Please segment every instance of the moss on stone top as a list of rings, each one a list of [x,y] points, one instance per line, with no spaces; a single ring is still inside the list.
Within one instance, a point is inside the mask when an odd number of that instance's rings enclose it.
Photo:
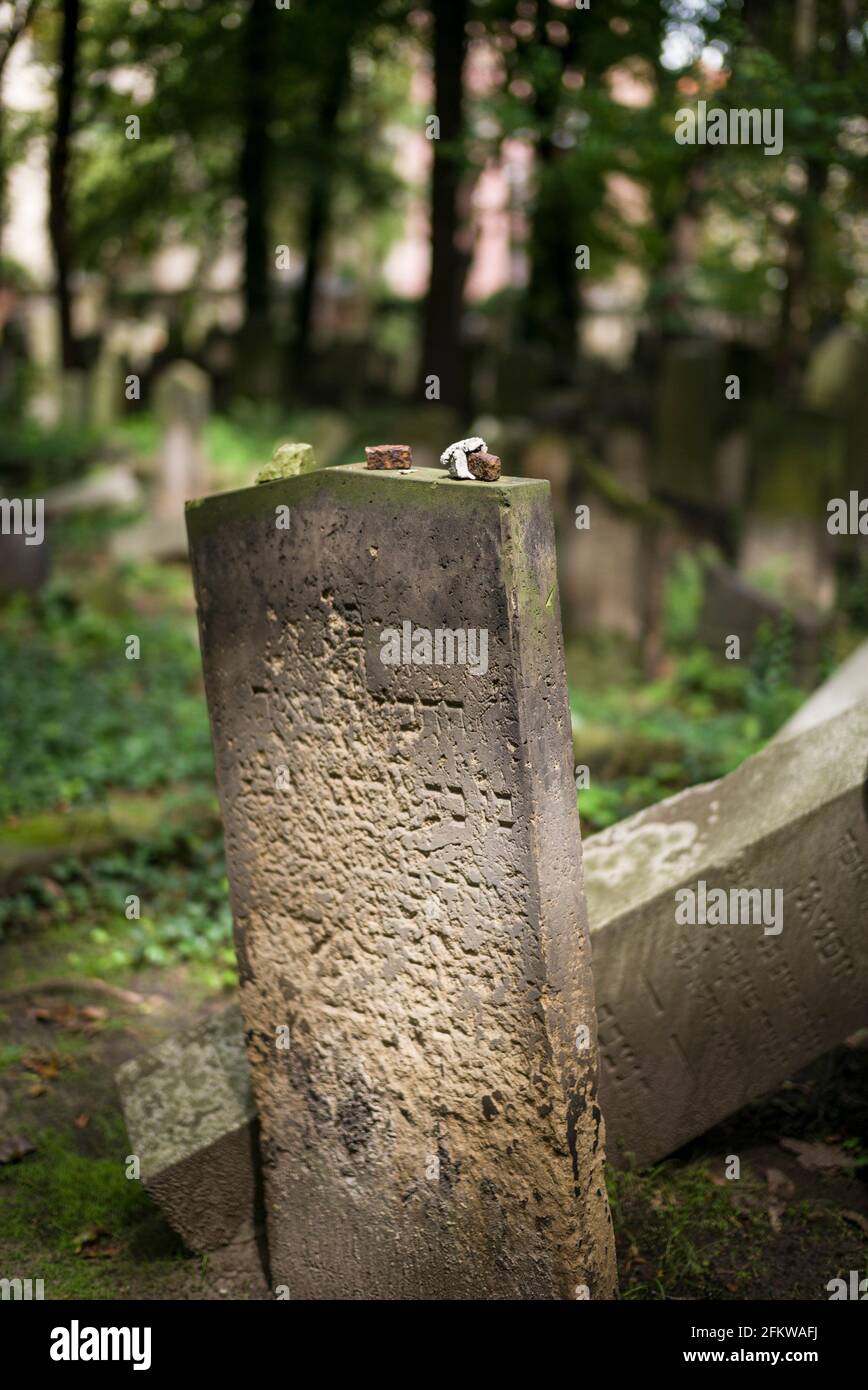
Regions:
[[[315,470],[317,466],[313,445],[303,442],[284,442],[276,447],[270,461],[256,475],[255,484],[261,484],[285,478],[296,477]]]

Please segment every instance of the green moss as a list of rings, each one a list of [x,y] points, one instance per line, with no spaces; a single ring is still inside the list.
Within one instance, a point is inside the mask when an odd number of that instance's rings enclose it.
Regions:
[[[399,497],[402,505],[419,504],[439,511],[487,505],[510,506],[518,493],[549,491],[549,484],[543,480],[502,477],[493,483],[452,479],[443,468],[416,468],[406,473],[390,470],[369,470],[362,462],[314,471],[296,478],[284,479],[210,497],[187,505],[188,532],[194,537],[231,523],[269,514],[279,505],[298,506],[314,494],[330,494],[342,505],[366,506],[375,502],[392,506]]]
[[[78,1153],[61,1132],[41,1129],[31,1136],[37,1151],[21,1163],[0,1169],[0,1208],[2,1215],[4,1270],[17,1277],[43,1279],[46,1299],[86,1298],[101,1299],[122,1296],[134,1276],[137,1294],[159,1291],[160,1283],[182,1255],[182,1245],[164,1223],[140,1181],[125,1178],[124,1162],[128,1144],[119,1115],[103,1117],[98,1127],[109,1155],[93,1157]],[[104,1251],[103,1258],[87,1258],[87,1251]]]
[[[5,1044],[0,1047],[0,1071],[5,1070],[17,1065],[24,1054],[24,1050],[23,1046],[16,1044]]]

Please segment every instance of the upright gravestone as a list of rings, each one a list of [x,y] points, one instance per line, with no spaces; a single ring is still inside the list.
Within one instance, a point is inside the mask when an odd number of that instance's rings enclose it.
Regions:
[[[273,1284],[297,1298],[563,1298],[612,1296],[615,1285],[613,1245],[603,1177],[603,1127],[596,1101],[596,1046],[549,492],[545,483],[505,477],[494,483],[452,480],[443,470],[371,471],[355,463],[212,498],[187,509],[204,664],[225,830],[249,1061],[258,1111]]]
[[[203,449],[203,434],[209,411],[210,389],[208,376],[193,362],[178,360],[169,365],[158,378],[154,390],[154,408],[163,431],[149,514],[136,524],[117,532],[112,541],[112,552],[121,560],[170,560],[186,558],[187,550],[184,510],[187,499],[203,494],[207,487],[207,472]]]
[[[207,486],[207,475],[204,462],[202,438],[208,415],[210,391],[208,377],[195,363],[179,360],[167,367],[157,380],[154,392],[155,412],[160,422],[163,435],[161,447],[159,476],[154,511],[157,520],[172,523],[183,517],[185,500],[200,494]]]
[[[792,740],[776,743],[718,782],[688,789],[586,840],[584,859],[599,1018],[602,1099],[611,1159],[647,1163],[667,1154],[779,1083],[868,1022],[868,822],[866,818],[866,771],[868,767],[868,705],[862,705]]]
[[[783,420],[775,410],[758,409],[750,447],[750,496],[739,550],[738,571],[742,578],[771,589],[787,602],[809,605],[819,612],[829,611],[835,600],[835,580],[832,547],[826,525],[828,499],[835,494],[835,481],[841,477],[844,436],[838,422],[810,410],[791,411]]]

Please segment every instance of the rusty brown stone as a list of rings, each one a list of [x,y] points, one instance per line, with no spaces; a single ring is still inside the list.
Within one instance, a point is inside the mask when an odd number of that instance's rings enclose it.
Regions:
[[[368,469],[408,469],[412,467],[412,448],[408,445],[399,444],[391,445],[367,446],[365,450]]]
[[[498,455],[480,451],[467,455],[468,467],[474,478],[485,481],[494,481],[500,478],[502,469],[501,459]]]

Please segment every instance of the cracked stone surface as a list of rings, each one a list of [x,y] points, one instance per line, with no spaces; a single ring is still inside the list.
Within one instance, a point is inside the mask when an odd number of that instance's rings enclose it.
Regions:
[[[595,1028],[548,485],[528,480],[453,481],[439,469],[370,472],[361,463],[209,499],[188,509],[205,674],[226,840],[248,1055],[260,1124],[272,1280],[298,1298],[573,1298],[583,1284],[594,1298],[611,1296],[615,1286],[613,1241],[603,1179],[603,1126],[597,1105]],[[416,627],[488,630],[488,670],[476,676],[463,666],[382,665],[380,632],[408,620]],[[278,506],[290,507],[290,529],[274,526]],[[289,1027],[290,1048],[276,1046],[279,1027]],[[591,1043],[576,1049],[582,1026]]]

